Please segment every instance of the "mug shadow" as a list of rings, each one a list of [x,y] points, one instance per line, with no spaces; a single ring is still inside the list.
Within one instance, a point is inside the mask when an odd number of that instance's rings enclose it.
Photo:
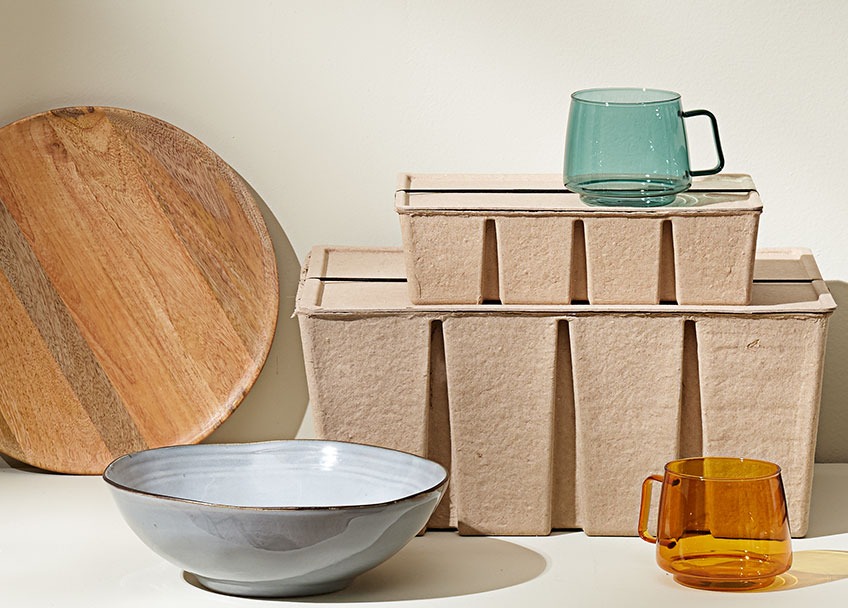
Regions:
[[[693,191],[688,191],[676,195],[673,201],[667,203],[643,204],[635,204],[630,201],[624,201],[617,204],[608,202],[604,203],[581,199],[588,207],[606,208],[625,207],[662,208],[674,208],[705,207],[717,204],[726,204],[728,200],[740,202],[749,198],[749,193]]]
[[[434,599],[475,594],[506,588],[527,582],[541,575],[548,567],[547,559],[537,552],[508,541],[487,537],[461,537],[454,532],[429,532],[423,536],[416,538],[397,554],[382,564],[356,578],[348,588],[329,594],[296,598],[298,602],[315,603],[346,603],[389,602]],[[184,572],[183,577],[187,583],[209,592],[190,573]]]
[[[754,592],[765,592],[782,591],[813,586],[848,578],[848,551],[822,550],[807,550],[794,552],[793,557],[793,564],[789,571],[777,577],[773,584]]]
[[[729,200],[740,202],[747,200],[750,194],[746,193],[718,192],[705,192],[691,191],[678,194],[674,201],[666,207],[704,207],[721,203],[725,203]]]

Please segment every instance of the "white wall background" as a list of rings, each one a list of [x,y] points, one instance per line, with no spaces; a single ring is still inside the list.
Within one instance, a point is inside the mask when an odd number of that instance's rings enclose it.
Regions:
[[[846,174],[848,131],[848,2],[832,1],[583,1],[430,0],[408,1],[137,0],[0,0],[0,124],[51,108],[72,105],[111,105],[139,110],[175,124],[204,141],[244,176],[266,202],[284,281],[280,331],[265,371],[244,404],[213,437],[220,440],[291,436],[297,431],[307,399],[295,323],[289,321],[299,262],[314,243],[398,245],[401,238],[392,205],[396,174],[402,170],[460,172],[560,172],[569,93],[591,86],[646,86],[679,90],[687,109],[705,107],[718,116],[729,171],[753,174],[764,202],[760,246],[804,246],[812,248],[838,302],[848,309],[848,283]],[[848,310],[843,310],[831,322],[817,458],[848,461]],[[712,166],[711,145],[705,133],[690,129],[694,167]]]

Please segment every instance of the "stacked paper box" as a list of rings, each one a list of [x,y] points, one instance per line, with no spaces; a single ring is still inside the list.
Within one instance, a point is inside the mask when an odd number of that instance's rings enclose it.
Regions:
[[[806,533],[827,320],[835,305],[808,251],[795,249],[760,251],[745,304],[572,303],[512,304],[413,304],[406,279],[409,251],[315,247],[304,269],[297,302],[316,429],[322,437],[382,445],[431,457],[449,467],[452,475],[450,494],[428,524],[434,528],[457,527],[462,534],[547,534],[554,528],[583,528],[588,534],[635,535],[641,480],[674,458],[704,454],[742,456],[776,461],[783,468],[793,535]]]

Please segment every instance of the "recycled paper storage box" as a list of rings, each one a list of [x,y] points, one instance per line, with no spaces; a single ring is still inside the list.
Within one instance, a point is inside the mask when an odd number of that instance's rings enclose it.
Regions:
[[[560,175],[436,175],[402,175],[395,200],[402,230],[411,301],[417,304],[478,304],[488,300],[508,304],[565,304],[587,301],[593,304],[745,304],[749,303],[758,221],[763,206],[749,176],[728,174],[700,178],[671,205],[653,208],[589,206],[563,187]]]
[[[411,305],[404,279],[403,252],[395,249],[314,248],[304,269],[297,304],[316,430],[321,437],[382,445],[434,458],[452,471],[450,493],[428,524],[434,528],[457,527],[462,534],[548,534],[552,528],[582,528],[590,535],[635,535],[641,481],[673,458],[700,455],[735,455],[776,461],[783,469],[793,535],[806,533],[827,321],[835,305],[807,250],[772,250],[759,253],[750,306],[623,306]]]

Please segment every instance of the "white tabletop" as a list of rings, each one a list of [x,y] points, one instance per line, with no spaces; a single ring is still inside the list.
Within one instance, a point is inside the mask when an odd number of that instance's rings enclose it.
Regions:
[[[360,576],[348,589],[334,594],[285,601],[290,605],[347,604],[361,608],[372,606],[515,607],[616,606],[684,606],[691,608],[702,606],[845,606],[848,601],[848,464],[818,464],[816,469],[808,537],[794,540],[795,564],[777,589],[742,594],[699,591],[681,587],[655,565],[654,547],[636,538],[590,538],[581,532],[557,533],[548,537],[462,537],[450,532],[430,532],[411,541],[401,552],[375,569]],[[0,604],[5,607],[83,606],[90,608],[121,606],[163,607],[230,606],[257,607],[279,605],[279,601],[253,600],[215,594],[192,584],[191,578],[150,551],[125,525],[101,478],[54,475],[13,468],[0,459]]]

